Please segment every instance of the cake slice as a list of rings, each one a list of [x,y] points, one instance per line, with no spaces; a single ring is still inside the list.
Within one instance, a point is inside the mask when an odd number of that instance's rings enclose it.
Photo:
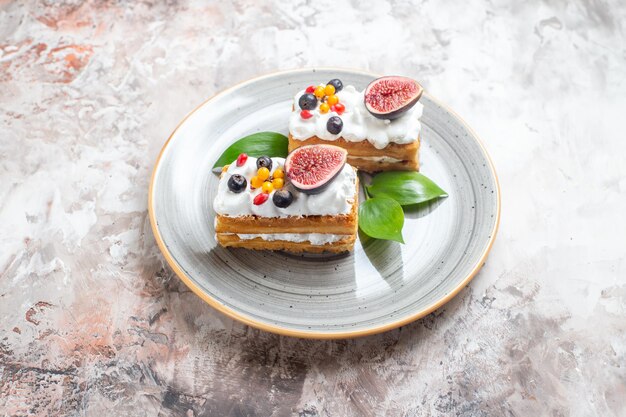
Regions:
[[[374,111],[366,106],[365,91],[360,91],[350,84],[344,88],[340,80],[331,80],[326,86],[310,87],[296,94],[289,123],[289,152],[303,145],[326,143],[341,147],[347,150],[349,163],[359,169],[369,172],[396,170],[419,170],[419,153],[421,125],[420,120],[424,106],[418,101],[423,89],[416,82],[404,77],[384,77],[375,81],[385,88],[385,79],[395,79],[408,80],[414,84],[416,89],[410,97],[388,95],[384,97],[394,106],[394,110],[387,113]]]
[[[241,156],[238,160],[229,165],[222,173],[213,206],[216,213],[215,227],[217,242],[224,247],[236,247],[260,250],[283,250],[293,252],[345,252],[353,249],[358,227],[358,181],[355,169],[344,161],[336,170],[334,177],[317,187],[315,183],[304,192],[296,179],[290,179],[285,167],[285,159],[264,157],[257,158]]]

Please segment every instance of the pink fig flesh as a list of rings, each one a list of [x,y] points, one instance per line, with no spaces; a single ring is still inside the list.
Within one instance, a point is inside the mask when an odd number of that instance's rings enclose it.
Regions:
[[[422,86],[416,81],[408,77],[396,76],[385,76],[377,79],[371,82],[365,90],[364,99],[365,105],[367,109],[374,117],[392,120],[401,116],[418,102],[423,92]]]
[[[336,146],[320,144],[318,145],[308,145],[297,148],[290,153],[286,158],[284,166],[287,177],[291,183],[297,190],[307,194],[317,194],[321,192],[334,180],[344,167],[347,159],[347,150]]]

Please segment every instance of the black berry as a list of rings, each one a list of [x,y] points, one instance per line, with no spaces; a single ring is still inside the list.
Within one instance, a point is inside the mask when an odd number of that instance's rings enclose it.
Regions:
[[[343,126],[343,122],[341,118],[337,116],[333,116],[328,119],[327,124],[327,130],[332,134],[339,134],[342,130]]]
[[[301,109],[304,110],[313,110],[316,108],[317,104],[317,98],[314,94],[308,93],[302,95],[299,99],[298,103]]]
[[[247,186],[247,181],[242,175],[238,174],[233,174],[229,179],[227,184],[229,189],[233,192],[235,193],[239,193],[245,190]]]
[[[287,190],[283,189],[278,189],[280,190],[275,191],[272,198],[275,205],[280,208],[286,208],[291,204],[293,200],[293,196],[291,192]]]
[[[272,164],[272,159],[268,156],[261,156],[257,159],[256,163],[257,169],[264,167],[271,171],[273,163]]]

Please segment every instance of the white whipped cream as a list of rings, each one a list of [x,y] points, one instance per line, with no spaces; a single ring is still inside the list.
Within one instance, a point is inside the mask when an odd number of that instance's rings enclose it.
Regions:
[[[250,179],[257,173],[256,158],[250,156],[242,167],[238,167],[234,161],[226,172],[222,173],[213,205],[215,212],[220,215],[235,217],[249,215],[255,215],[265,217],[279,217],[321,215],[337,215],[350,213],[356,197],[356,172],[349,164],[345,164],[343,169],[323,192],[313,195],[309,195],[296,191],[287,180],[285,186],[294,196],[293,202],[286,208],[279,208],[272,201],[274,191],[269,195],[269,199],[261,205],[253,205],[253,198],[263,191],[260,189],[250,190]],[[247,181],[247,186],[245,190],[239,193],[231,192],[227,184],[229,177],[235,174],[243,175]],[[283,168],[285,159],[274,157],[271,173],[277,168]]]
[[[268,241],[275,241],[277,240],[293,242],[310,242],[312,245],[319,246],[339,241],[350,235],[325,234],[319,233],[304,233],[300,234],[296,233],[284,233],[282,234],[237,234],[238,237],[243,240],[248,240],[258,238]]]
[[[338,114],[331,111],[325,114],[319,113],[319,107],[311,111],[313,117],[304,120],[300,115],[301,110],[298,103],[300,96],[304,94],[304,90],[297,93],[294,99],[294,108],[290,117],[289,126],[290,133],[294,139],[303,140],[316,136],[324,140],[333,141],[340,137],[350,142],[359,142],[367,139],[376,149],[383,149],[391,143],[406,144],[414,142],[418,139],[421,128],[420,118],[423,112],[423,106],[419,101],[402,116],[392,121],[376,118],[369,113],[364,104],[364,92],[357,91],[353,86],[349,85],[336,94],[340,101],[345,107],[344,113],[340,116],[343,122],[343,130],[335,136],[328,131],[326,126],[329,118]]]
[[[348,156],[348,159],[357,160],[363,160],[379,162],[384,163],[389,163],[402,162],[402,160],[396,158],[385,156],[372,157],[360,156]]]

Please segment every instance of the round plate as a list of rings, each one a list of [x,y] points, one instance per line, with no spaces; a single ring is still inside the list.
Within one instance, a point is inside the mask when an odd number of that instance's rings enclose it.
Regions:
[[[421,171],[449,193],[449,197],[426,206],[407,210],[403,233],[406,244],[370,239],[361,233],[352,254],[311,256],[274,252],[222,248],[216,244],[212,204],[219,178],[210,170],[218,157],[235,140],[256,131],[275,131],[287,134],[289,117],[295,93],[306,86],[337,78],[362,90],[377,75],[342,69],[303,69],[272,74],[245,82],[216,95],[189,114],[173,132],[159,155],[152,177],[149,195],[150,220],[158,244],[170,266],[191,289],[213,307],[233,318],[260,329],[292,336],[318,338],[343,338],[372,334],[398,327],[430,313],[450,299],[468,283],[481,267],[494,240],[499,220],[500,206],[499,187],[492,163],[476,135],[455,114],[426,94],[420,99],[425,107],[422,119]]]

